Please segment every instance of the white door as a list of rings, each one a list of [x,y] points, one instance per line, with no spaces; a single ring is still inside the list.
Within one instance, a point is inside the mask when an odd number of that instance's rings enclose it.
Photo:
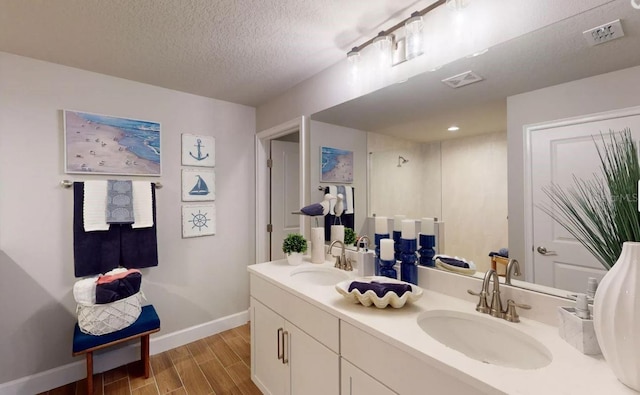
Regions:
[[[549,200],[542,188],[555,183],[565,188],[574,185],[573,178],[574,174],[578,179],[592,179],[594,174],[600,174],[600,160],[593,139],[602,147],[602,140],[599,136],[602,132],[607,142],[610,130],[617,131],[630,127],[635,140],[640,136],[640,115],[619,117],[590,117],[585,120],[548,128],[537,128],[531,132],[531,186],[533,213],[532,224],[533,274],[535,283],[576,292],[585,292],[588,277],[595,277],[601,279],[606,272],[603,266],[568,232],[540,209],[540,205],[550,205]]]
[[[299,143],[271,140],[271,158],[272,162],[271,173],[271,222],[272,226],[271,239],[271,253],[270,260],[284,259],[285,255],[282,251],[282,242],[288,233],[300,233],[300,217],[292,212],[299,212],[301,207],[299,201]]]

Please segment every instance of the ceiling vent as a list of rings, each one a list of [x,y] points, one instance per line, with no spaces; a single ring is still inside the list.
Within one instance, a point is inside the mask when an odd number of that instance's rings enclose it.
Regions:
[[[441,81],[452,88],[457,88],[474,83],[478,82],[483,80],[484,78],[475,73],[471,71],[469,71],[447,78]]]
[[[593,28],[583,32],[583,35],[587,41],[590,46],[593,46],[607,42],[624,36],[624,34],[620,20],[619,19],[612,22]]]

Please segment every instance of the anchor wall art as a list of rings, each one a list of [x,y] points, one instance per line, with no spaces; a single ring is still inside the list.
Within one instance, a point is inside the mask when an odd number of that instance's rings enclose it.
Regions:
[[[203,205],[184,205],[182,208],[182,237],[184,238],[215,235],[216,231],[216,207],[214,203]]]
[[[84,173],[120,175],[161,176],[161,152],[160,123],[156,122],[139,120],[68,110],[63,110],[65,150],[65,173]]]
[[[182,169],[182,201],[210,201],[215,200],[215,173],[214,169],[199,169],[190,168],[186,169]]]
[[[182,133],[182,166],[215,167],[215,138],[211,136],[206,136],[187,134]]]

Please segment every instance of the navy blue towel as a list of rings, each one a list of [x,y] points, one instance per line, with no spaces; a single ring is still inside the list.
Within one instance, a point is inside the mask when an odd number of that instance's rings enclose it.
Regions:
[[[339,224],[352,229],[355,229],[355,214],[346,214],[346,208],[345,211],[340,217],[336,217],[336,216],[329,213],[325,217],[325,223],[324,227],[325,231],[325,241],[331,241],[331,226]],[[329,187],[325,187],[325,193],[329,193]],[[353,206],[355,212],[355,198],[354,199]],[[354,187],[353,195],[355,196],[355,189]]]
[[[412,290],[411,286],[407,284],[391,283],[382,283],[374,281],[370,282],[371,283],[366,282],[352,281],[349,286],[348,291],[350,292],[354,289],[358,289],[362,295],[367,291],[372,290],[378,297],[382,298],[387,292],[393,292],[401,298],[406,292],[411,292]]]
[[[152,185],[153,221],[154,225],[149,228],[132,229],[130,224],[117,225],[113,223],[107,231],[101,231],[85,232],[83,222],[84,182],[74,182],[74,218],[73,223],[74,245],[74,272],[76,277],[83,277],[107,272],[120,266],[130,268],[140,268],[158,266],[156,219],[155,184]]]
[[[99,284],[96,285],[96,304],[104,304],[109,303],[132,296],[140,291],[142,277],[140,272],[129,273],[126,277],[107,283]]]
[[[468,268],[470,267],[468,263],[454,258],[441,256],[437,258],[442,262],[448,265],[453,266],[464,268]]]

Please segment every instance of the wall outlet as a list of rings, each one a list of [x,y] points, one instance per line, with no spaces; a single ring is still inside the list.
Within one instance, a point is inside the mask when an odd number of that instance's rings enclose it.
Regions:
[[[583,35],[587,41],[590,46],[593,46],[607,42],[624,36],[624,34],[620,20],[619,19],[609,23],[599,26],[583,32]]]

